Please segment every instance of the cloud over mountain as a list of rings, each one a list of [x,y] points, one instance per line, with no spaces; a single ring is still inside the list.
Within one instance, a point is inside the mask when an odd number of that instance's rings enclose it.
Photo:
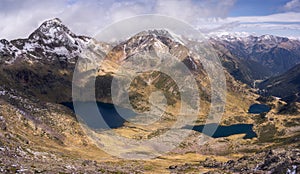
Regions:
[[[292,0],[288,2],[284,5],[284,9],[288,11],[298,11],[299,13],[300,9],[300,0]]]
[[[127,0],[123,1],[115,0],[110,1],[108,0],[101,1],[93,0],[83,1],[85,0],[64,0],[42,1],[26,0],[22,1],[8,0],[0,1],[0,17],[1,21],[0,28],[0,34],[1,38],[12,39],[21,37],[25,37],[37,26],[46,19],[57,17],[63,20],[75,32],[88,35],[95,35],[100,29],[109,24],[125,18],[143,14],[158,14],[171,16],[191,23],[197,21],[197,18],[210,17],[226,17],[230,8],[234,5],[234,0],[226,0],[219,3],[219,1],[211,1],[207,0],[195,1],[190,0],[184,1],[167,1],[163,0],[147,1],[136,0],[132,1]]]

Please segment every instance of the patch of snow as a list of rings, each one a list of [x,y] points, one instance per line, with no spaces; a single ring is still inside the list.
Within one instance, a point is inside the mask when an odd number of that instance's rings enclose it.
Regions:
[[[69,51],[64,47],[63,46],[61,47],[56,47],[53,49],[53,53],[54,52],[60,55],[69,55]]]
[[[155,46],[160,49],[163,49],[164,47],[163,43],[161,41],[157,40],[154,42],[154,46]]]
[[[0,95],[5,95],[6,93],[6,91],[5,90],[1,90],[0,93]]]
[[[30,51],[35,51],[33,50],[37,47],[35,46],[39,46],[35,43],[32,43],[26,42],[23,48],[23,50]]]
[[[71,40],[72,45],[73,44],[75,43],[75,39],[68,34],[66,34],[67,37],[70,42]]]
[[[277,100],[281,100],[281,97],[277,97],[275,96],[273,97]]]
[[[49,28],[49,29],[48,33],[44,33],[47,35],[53,38],[55,37],[55,36],[58,31],[58,29],[56,28]]]
[[[296,165],[292,165],[292,169],[288,169],[286,173],[287,174],[296,174],[297,168],[297,166]]]
[[[29,170],[25,168],[22,168],[16,171],[19,173],[20,172],[25,172]]]
[[[241,32],[212,32],[208,34],[206,34],[210,37],[218,37],[216,38],[222,37],[226,37],[226,36],[230,37],[234,36],[232,37],[248,37],[252,35],[255,35],[255,33]]]
[[[266,40],[272,40],[270,39],[274,38],[269,35],[263,35],[262,38]]]
[[[66,165],[65,168],[70,169],[68,170],[77,169],[72,165]]]
[[[0,42],[0,50],[4,49],[5,47],[5,45]]]

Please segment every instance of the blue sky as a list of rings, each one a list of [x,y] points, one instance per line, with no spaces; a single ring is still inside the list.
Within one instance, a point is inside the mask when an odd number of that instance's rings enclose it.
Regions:
[[[229,16],[257,16],[270,15],[276,13],[281,12],[284,10],[283,8],[285,4],[289,2],[289,0],[237,0],[234,5],[232,9],[229,14]]]
[[[243,17],[252,16],[257,16],[258,18],[264,16],[273,16],[277,14],[287,14],[291,13],[290,16],[295,16],[300,17],[297,12],[300,12],[300,1],[298,0],[247,0],[237,0],[230,11],[228,15],[230,17],[237,17],[245,16]],[[287,20],[283,19],[279,21],[275,22],[273,21],[277,20],[275,16],[274,18],[267,21],[257,22],[253,21],[249,22],[240,20],[241,26],[232,30],[235,31],[241,31],[260,34],[271,34],[285,36],[294,36],[299,38],[300,34],[299,25],[300,27],[300,22],[290,22]],[[240,27],[244,25],[247,25],[247,27]]]
[[[71,30],[77,34],[92,36],[104,27],[110,24],[128,17],[145,14],[158,14],[170,16],[189,23],[199,30],[209,33],[229,33],[246,32],[258,35],[267,34],[273,34],[283,36],[300,38],[300,0],[45,0],[41,1],[35,0],[0,0],[0,38],[11,39],[26,37],[45,20],[57,17],[61,19]]]

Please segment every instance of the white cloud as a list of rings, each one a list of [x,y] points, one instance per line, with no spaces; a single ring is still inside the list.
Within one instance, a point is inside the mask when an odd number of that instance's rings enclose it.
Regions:
[[[33,0],[24,0],[20,1],[16,0],[2,0],[0,3],[0,38],[13,39],[23,37],[27,37],[33,30],[37,28],[40,23],[47,19],[56,17],[61,18],[63,22],[73,31],[76,33],[92,36],[105,26],[113,22],[126,18],[142,14],[159,14],[171,16],[195,25],[198,23],[200,18],[214,17],[223,18],[227,15],[230,9],[234,4],[235,0],[224,0],[220,1],[214,0],[201,0],[197,1],[191,0],[155,0],[151,1],[135,0],[127,0],[123,1],[117,0],[104,0],[100,1],[96,0],[47,0],[43,1]]]
[[[200,17],[200,18],[211,17],[226,17],[230,9],[234,4],[234,0],[213,1],[209,0],[195,1],[187,0],[183,1],[165,0],[158,0],[155,7],[154,12],[160,14],[162,14],[170,16],[184,20],[192,23]]]
[[[269,30],[269,32],[271,32],[275,30],[286,30],[286,32],[292,32],[292,30],[300,30],[300,13],[294,12],[287,12],[289,13],[284,13],[276,14],[265,16],[258,16],[242,17],[238,17],[228,18],[227,17],[226,22],[232,22],[234,21],[239,22],[239,27],[241,31],[244,28],[256,30]],[[293,33],[289,33],[289,35],[293,35]]]
[[[264,16],[254,16],[236,17],[230,17],[226,19],[228,21],[233,22],[231,21],[249,22],[300,22],[300,13],[294,12],[286,12],[288,13],[283,13],[275,14]]]
[[[257,33],[257,35],[266,34],[271,34],[283,36],[294,37],[299,37],[300,35],[300,13],[294,12],[288,12],[284,13],[281,13],[264,16],[253,16],[233,17],[229,17],[219,22],[221,26],[219,29],[221,31],[229,31],[236,32],[234,31],[244,32]],[[221,27],[228,23],[235,23],[235,26],[231,28]]]
[[[65,4],[65,2],[59,0],[47,1],[42,4],[37,1],[32,0],[24,1],[4,0],[0,2],[0,21],[1,19],[0,28],[0,38],[6,38],[11,39],[21,37],[25,37],[32,31],[45,19],[52,17],[52,15],[60,13],[64,9],[62,8]]]
[[[220,1],[216,0],[154,0],[150,1],[138,0],[126,0],[122,1],[118,0],[49,0],[42,1],[32,0],[2,0],[0,3],[0,38],[13,39],[26,37],[44,21],[51,18],[58,17],[75,33],[84,35],[93,36],[100,31],[104,27],[114,22],[130,17],[143,14],[159,14],[173,17],[184,21],[191,24],[205,33],[209,32],[224,31],[234,31],[269,30],[270,34],[275,30],[300,30],[300,11],[298,12],[300,0],[293,0],[285,4],[284,9],[290,12],[276,14],[265,16],[255,16],[227,17],[236,0],[224,0]]]
[[[288,11],[300,11],[300,0],[292,0],[288,2],[284,5],[284,9]]]

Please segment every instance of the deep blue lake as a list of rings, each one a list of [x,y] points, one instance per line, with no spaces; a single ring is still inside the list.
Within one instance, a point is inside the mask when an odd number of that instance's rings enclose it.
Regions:
[[[251,105],[248,111],[249,113],[258,114],[265,112],[269,112],[271,108],[267,105],[263,104],[255,104]]]
[[[79,116],[86,124],[88,126],[91,128],[96,129],[102,129],[117,128],[123,126],[126,120],[136,115],[137,114],[129,109],[128,109],[113,105],[113,104],[104,103],[100,102],[96,102],[96,107],[94,102],[76,102],[76,111],[77,117]],[[66,106],[72,110],[74,112],[75,112],[74,107],[74,103],[72,102],[65,102],[60,104]],[[118,111],[122,112],[121,116]],[[100,111],[101,115],[100,117],[99,113]]]
[[[84,123],[88,126],[93,129],[101,129],[118,128],[124,125],[127,120],[133,117],[137,116],[137,114],[131,110],[110,104],[106,103],[99,102],[95,103],[91,102],[76,102],[76,109],[77,119],[78,115]],[[239,134],[246,134],[244,139],[248,139],[250,138],[257,137],[256,133],[252,130],[253,126],[252,124],[238,124],[227,126],[223,126],[213,123],[211,124],[194,126],[192,129],[193,130],[203,133],[214,138],[225,137],[232,135]],[[63,102],[62,105],[66,106],[74,111],[74,102]],[[212,136],[211,133],[216,127],[216,130]],[[191,129],[191,126],[182,127]],[[101,115],[102,116],[98,115],[100,110]],[[122,114],[120,116],[119,110]]]
[[[257,135],[253,130],[253,125],[251,124],[236,124],[228,126],[225,126],[219,125],[215,123],[211,123],[211,124],[202,125],[198,125],[193,127],[193,129],[190,125],[183,128],[188,128],[205,134],[214,138],[226,137],[237,134],[247,134],[242,138],[245,139],[250,139],[256,137],[257,137]],[[215,130],[214,134],[213,131],[213,130]]]

